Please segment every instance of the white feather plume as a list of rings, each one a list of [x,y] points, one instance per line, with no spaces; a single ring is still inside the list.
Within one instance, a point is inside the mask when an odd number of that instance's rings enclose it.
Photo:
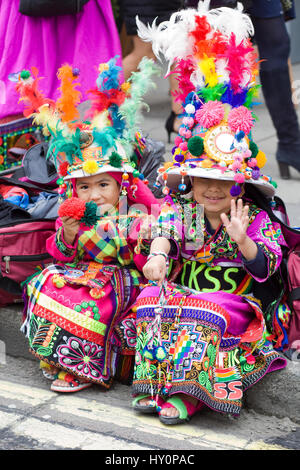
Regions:
[[[226,7],[222,7],[217,9],[211,10],[209,20],[211,21],[211,25],[216,29],[220,30],[225,36],[229,37],[231,33],[235,34],[237,42],[239,43],[250,36],[253,36],[254,32],[254,28],[251,20],[248,15],[243,13],[243,7],[241,3],[238,3],[238,7],[234,9]]]

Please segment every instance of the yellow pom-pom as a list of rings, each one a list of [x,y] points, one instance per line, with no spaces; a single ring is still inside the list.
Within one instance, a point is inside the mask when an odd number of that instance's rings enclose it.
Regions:
[[[83,171],[89,174],[95,174],[98,170],[98,166],[96,162],[97,161],[91,160],[87,160],[83,165]]]
[[[259,151],[256,156],[257,165],[259,168],[263,168],[265,165],[267,161],[267,159],[265,153],[259,150]]]

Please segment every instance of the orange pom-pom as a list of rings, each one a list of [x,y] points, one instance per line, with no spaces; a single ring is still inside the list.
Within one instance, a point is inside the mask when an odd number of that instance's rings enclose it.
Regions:
[[[76,220],[81,220],[85,214],[85,210],[86,206],[85,202],[80,199],[75,197],[71,197],[71,198],[65,200],[61,205],[58,210],[58,215],[61,217],[70,217],[75,219]]]

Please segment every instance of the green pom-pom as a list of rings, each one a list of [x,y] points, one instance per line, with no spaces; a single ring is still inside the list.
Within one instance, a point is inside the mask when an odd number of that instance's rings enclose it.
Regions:
[[[277,186],[278,187],[277,183],[275,181],[271,180],[270,182],[276,190]]]
[[[190,153],[194,156],[199,156],[203,154],[204,150],[204,145],[203,138],[202,138],[198,136],[193,136],[195,137],[191,137],[188,142],[188,149]]]
[[[122,158],[118,153],[114,151],[110,156],[109,159],[110,165],[117,168],[121,168],[122,166]]]
[[[255,158],[257,155],[259,150],[257,145],[252,141],[250,141],[249,150],[250,148],[251,154],[252,152],[251,158]]]
[[[86,203],[84,216],[83,217],[81,220],[81,222],[85,224],[87,226],[92,226],[96,224],[98,220],[97,209],[98,209],[97,204],[93,201],[91,201]]]
[[[26,70],[22,70],[24,71],[21,71],[20,75],[21,79],[25,79],[24,80],[28,79],[31,75],[30,71]]]

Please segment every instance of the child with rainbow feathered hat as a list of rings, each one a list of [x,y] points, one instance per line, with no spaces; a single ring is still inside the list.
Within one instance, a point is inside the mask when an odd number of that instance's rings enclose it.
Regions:
[[[141,62],[139,72],[135,73],[130,83],[120,85],[119,78],[121,67],[116,66],[116,56],[107,63],[100,65],[97,86],[92,92],[92,99],[87,120],[81,120],[78,108],[80,97],[78,86],[79,70],[65,63],[57,72],[61,82],[61,95],[56,103],[45,98],[39,90],[37,70],[21,72],[17,87],[22,99],[27,103],[26,114],[34,117],[34,121],[43,127],[45,133],[51,136],[47,157],[53,159],[59,175],[57,182],[61,201],[56,222],[57,232],[47,240],[47,251],[54,257],[54,263],[32,278],[27,284],[25,316],[22,330],[28,338],[30,351],[41,361],[40,366],[45,377],[51,380],[51,390],[58,392],[76,392],[97,383],[108,390],[118,369],[121,380],[128,380],[129,366],[135,350],[132,338],[134,327],[134,315],[132,308],[144,279],[140,271],[147,258],[134,252],[142,222],[151,211],[151,206],[158,203],[137,168],[137,163],[145,146],[143,138],[137,131],[143,95],[154,85],[150,77],[158,71],[152,60],[145,59]]]
[[[254,203],[253,195],[262,195],[272,202],[277,184],[261,172],[267,158],[253,140],[251,132],[256,118],[253,112],[254,98],[257,94],[257,60],[249,37],[253,32],[251,21],[240,9],[221,8],[209,10],[209,1],[199,2],[197,9],[183,10],[171,16],[170,20],[158,26],[154,23],[147,27],[138,20],[139,34],[144,40],[152,42],[154,52],[175,67],[179,84],[178,98],[182,104],[182,123],[175,141],[172,161],[166,163],[159,171],[157,183],[162,185],[165,198],[156,226],[152,228],[152,241],[147,263],[142,270],[150,283],[137,299],[137,347],[133,385],[133,409],[143,413],[157,413],[161,422],[168,425],[185,422],[205,406],[219,412],[239,415],[245,391],[270,372],[287,366],[285,358],[274,349],[273,345],[279,346],[283,338],[268,329],[265,318],[270,305],[266,306],[267,293],[257,296],[258,287],[276,274],[282,259],[282,249],[286,244],[279,224],[272,222],[267,212]],[[143,240],[139,248],[146,253],[148,245]]]

